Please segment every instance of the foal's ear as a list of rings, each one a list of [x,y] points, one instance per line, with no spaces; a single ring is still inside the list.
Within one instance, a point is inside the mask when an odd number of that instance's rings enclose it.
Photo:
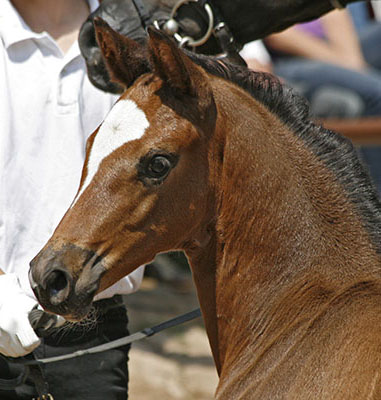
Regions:
[[[153,28],[148,28],[149,38],[149,47],[151,59],[151,63],[155,73],[159,75],[172,89],[180,95],[188,95],[201,98],[205,100],[209,99],[211,95],[211,90],[205,72],[198,66],[166,35],[162,32]]]
[[[119,83],[128,88],[134,81],[137,78],[144,73],[149,72],[150,68],[148,60],[147,51],[145,47],[113,30],[103,19],[98,17],[94,19],[94,23],[96,38],[102,53],[108,71],[112,81]]]

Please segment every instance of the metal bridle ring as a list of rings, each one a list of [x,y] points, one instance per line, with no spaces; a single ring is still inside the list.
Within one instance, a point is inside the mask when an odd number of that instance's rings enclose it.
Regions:
[[[185,36],[183,37],[179,40],[179,45],[178,43],[179,48],[183,48],[187,43],[189,46],[192,41],[192,38],[189,36]]]
[[[207,30],[204,36],[197,40],[194,39],[189,36],[186,36],[179,40],[181,46],[184,46],[185,43],[192,47],[197,47],[203,45],[209,39],[212,34],[214,26],[214,17],[213,12],[209,4],[205,3],[204,8],[208,16],[209,21]],[[185,4],[192,2],[198,2],[198,0],[180,0],[174,7],[171,12],[170,19],[175,20],[175,16],[179,8]]]

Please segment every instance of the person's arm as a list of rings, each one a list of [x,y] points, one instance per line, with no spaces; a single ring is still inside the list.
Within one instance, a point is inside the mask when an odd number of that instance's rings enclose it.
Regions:
[[[336,53],[338,58],[342,59],[342,63],[350,68],[360,70],[368,67],[364,58],[356,30],[349,12],[345,11],[335,11],[324,16],[321,19],[324,29],[326,35],[333,53]]]
[[[302,30],[297,27],[293,27],[279,34],[272,35],[266,39],[266,42],[271,48],[291,55],[298,56],[334,64],[349,68],[360,70],[366,68],[366,64],[362,56],[361,51],[354,28],[349,15],[346,11],[336,11],[327,15],[321,19],[322,24],[326,35],[326,39],[316,37],[309,33]]]

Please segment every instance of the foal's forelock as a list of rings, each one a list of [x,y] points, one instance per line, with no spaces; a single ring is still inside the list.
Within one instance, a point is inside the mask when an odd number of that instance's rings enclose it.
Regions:
[[[134,140],[140,139],[144,134],[149,125],[145,112],[138,107],[134,101],[122,98],[115,104],[103,122],[95,136],[87,157],[86,169],[87,173],[85,179],[79,192],[73,202],[72,207],[73,207],[90,183],[97,172],[102,161],[116,150],[127,143]]]

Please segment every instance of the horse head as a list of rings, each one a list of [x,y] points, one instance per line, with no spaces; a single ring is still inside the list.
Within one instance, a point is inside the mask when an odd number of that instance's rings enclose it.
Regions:
[[[215,123],[216,109],[206,72],[194,63],[169,39],[158,31],[150,29],[149,47],[145,50],[135,42],[115,32],[103,21],[99,19],[95,21],[97,36],[108,70],[114,81],[126,88],[102,124],[90,137],[87,143],[86,156],[79,191],[50,240],[31,263],[30,280],[36,296],[45,309],[74,320],[79,319],[86,314],[95,294],[103,290],[141,265],[152,260],[157,253],[184,247],[185,242],[202,240],[204,220],[210,212],[208,202],[208,155],[206,143]]]

